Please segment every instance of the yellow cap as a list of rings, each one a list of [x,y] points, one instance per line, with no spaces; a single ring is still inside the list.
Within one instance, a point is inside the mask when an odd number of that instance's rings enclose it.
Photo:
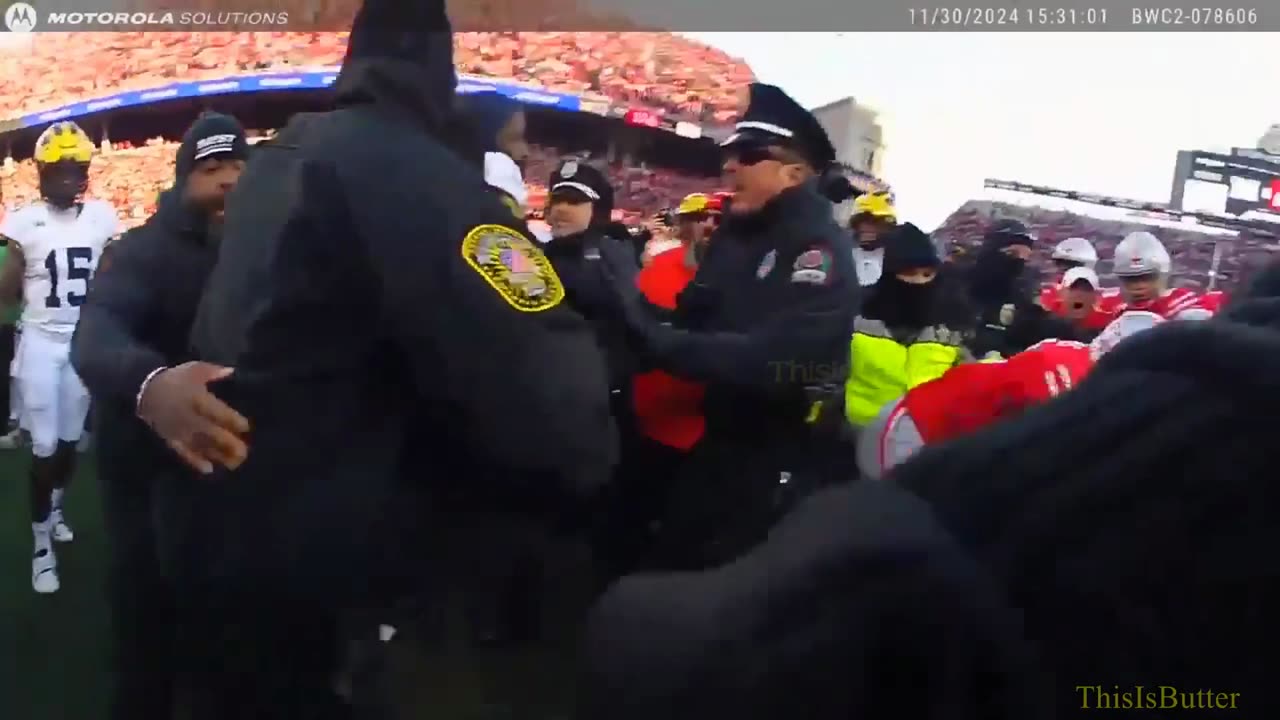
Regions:
[[[707,195],[700,193],[693,193],[684,197],[677,208],[676,214],[681,215],[708,212],[710,205],[710,199]]]
[[[862,215],[866,215],[876,218],[896,222],[896,210],[892,204],[891,197],[887,192],[875,192],[862,195],[855,200],[853,214],[855,218]]]
[[[84,131],[75,122],[63,121],[55,123],[41,133],[36,143],[34,160],[38,163],[49,164],[64,161],[72,161],[82,163],[89,163],[93,155],[94,147],[92,142]]]

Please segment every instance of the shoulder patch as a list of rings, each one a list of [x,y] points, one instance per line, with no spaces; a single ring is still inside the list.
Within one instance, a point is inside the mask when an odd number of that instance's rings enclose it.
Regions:
[[[539,312],[555,307],[563,301],[565,294],[564,287],[550,262],[538,247],[522,233],[510,227],[489,224],[477,226],[468,232],[461,243],[461,254],[466,263],[486,280],[511,307],[523,312]]]
[[[832,255],[827,248],[820,246],[812,246],[798,256],[793,264],[793,271],[790,278],[793,283],[802,283],[818,285],[824,285],[829,282],[832,268]]]

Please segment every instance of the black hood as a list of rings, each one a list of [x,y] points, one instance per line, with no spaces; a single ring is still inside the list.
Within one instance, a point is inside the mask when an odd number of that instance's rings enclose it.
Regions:
[[[334,85],[338,107],[373,104],[407,115],[431,131],[438,131],[450,122],[456,83],[452,54],[452,38],[444,0],[366,0],[354,20],[341,71]]]

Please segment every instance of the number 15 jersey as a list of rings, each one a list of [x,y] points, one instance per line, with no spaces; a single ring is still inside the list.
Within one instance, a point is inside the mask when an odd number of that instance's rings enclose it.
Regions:
[[[112,205],[102,200],[86,200],[79,209],[59,210],[43,202],[37,202],[6,215],[0,226],[0,234],[13,240],[20,246],[25,259],[24,284],[24,307],[21,319],[24,330],[31,328],[70,340],[73,333],[92,278],[107,242],[119,232],[119,220]]]

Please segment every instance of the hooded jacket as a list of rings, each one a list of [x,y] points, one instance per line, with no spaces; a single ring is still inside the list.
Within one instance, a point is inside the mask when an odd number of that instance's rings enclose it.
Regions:
[[[428,487],[457,474],[455,468],[436,469],[458,457],[445,438],[456,439],[497,466],[519,471],[494,475],[538,479],[544,495],[588,493],[608,476],[616,451],[604,364],[587,322],[564,302],[563,284],[526,231],[483,178],[479,158],[455,152],[459,123],[451,114],[455,80],[445,3],[366,0],[356,18],[341,72],[334,86],[337,110],[295,118],[271,143],[260,147],[228,203],[222,251],[202,303],[191,339],[201,358],[237,367],[235,375],[216,390],[254,424],[249,461],[192,491],[208,522],[190,532],[190,566],[209,589],[245,597],[323,598],[337,604],[370,600],[382,581],[397,582],[397,518],[419,525],[422,518],[402,517],[405,485]],[[408,478],[406,457],[418,457]]]
[[[992,236],[985,239],[968,271],[969,301],[974,310],[975,332],[968,345],[972,353],[981,358],[992,352],[1008,357],[1042,340],[1051,338],[1069,340],[1079,339],[1070,322],[1049,312],[1036,300],[1039,284],[1034,272],[1022,262],[1009,257],[1000,251],[1009,242],[1001,236]]]

